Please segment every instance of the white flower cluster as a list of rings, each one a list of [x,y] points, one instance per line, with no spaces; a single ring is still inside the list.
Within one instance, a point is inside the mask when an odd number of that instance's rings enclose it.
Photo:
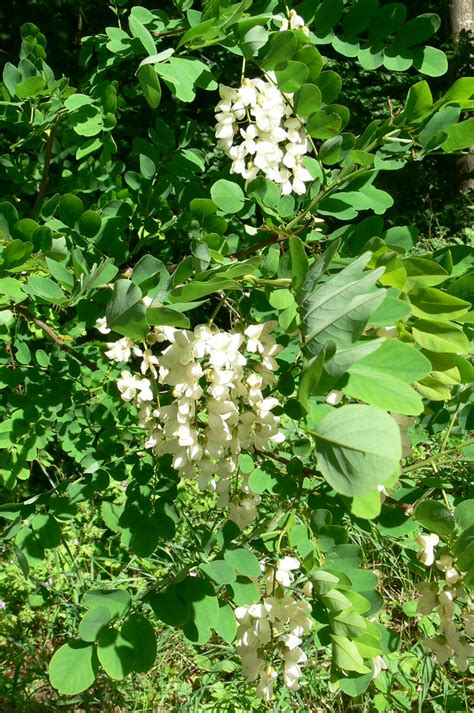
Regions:
[[[423,645],[434,653],[439,664],[443,664],[453,657],[460,671],[466,671],[468,664],[468,659],[474,658],[474,644],[467,641],[466,637],[474,639],[474,603],[469,599],[467,590],[462,584],[462,574],[453,566],[453,558],[447,554],[443,554],[435,561],[434,548],[439,542],[438,536],[432,534],[424,537],[421,561],[428,566],[435,564],[437,569],[444,574],[444,581],[422,582],[415,586],[420,595],[417,604],[417,613],[424,615],[428,615],[435,611],[439,618],[439,635],[430,638],[426,638],[422,641]],[[467,598],[467,602],[462,610],[455,600]],[[457,615],[461,610],[461,625]]]
[[[215,135],[219,146],[232,160],[231,173],[240,174],[245,180],[252,180],[261,174],[278,184],[282,195],[287,195],[293,192],[302,196],[306,191],[306,183],[313,181],[313,177],[302,163],[303,158],[311,149],[304,127],[304,120],[294,116],[292,102],[293,94],[289,93],[284,94],[278,89],[274,72],[268,72],[264,78],[244,79],[242,86],[237,89],[224,85],[218,85],[221,99],[216,108],[216,120]]]
[[[171,453],[173,467],[188,478],[198,478],[200,490],[216,491],[219,507],[229,507],[229,517],[243,530],[256,518],[260,498],[249,489],[247,476],[237,476],[239,454],[244,451],[265,450],[269,445],[282,442],[285,438],[279,431],[279,418],[271,412],[278,404],[277,398],[265,396],[264,391],[277,380],[274,373],[278,366],[275,357],[282,349],[270,334],[278,323],[269,322],[247,327],[243,333],[236,331],[226,332],[201,324],[192,331],[167,327],[157,327],[149,333],[144,347],[140,348],[126,337],[109,344],[108,357],[119,362],[128,361],[133,355],[141,358],[141,378],[124,369],[117,384],[123,399],[132,402],[139,410],[139,425],[149,433],[145,446],[153,449],[157,456]],[[153,344],[170,342],[158,357],[152,350]]]
[[[236,608],[235,613],[238,624],[236,649],[241,659],[244,674],[249,683],[258,680],[256,692],[259,697],[270,700],[273,694],[274,681],[278,676],[278,672],[274,666],[275,658],[279,658],[282,665],[284,683],[292,691],[298,690],[302,664],[308,659],[300,647],[303,635],[312,629],[311,606],[307,599],[311,594],[311,583],[307,581],[301,595],[298,599],[294,591],[287,591],[294,583],[295,571],[299,569],[300,563],[296,558],[286,556],[274,567],[267,568],[264,574],[265,594],[259,603]]]

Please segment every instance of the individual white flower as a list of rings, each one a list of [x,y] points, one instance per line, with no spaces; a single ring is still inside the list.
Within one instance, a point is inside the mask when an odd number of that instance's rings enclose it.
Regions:
[[[294,691],[300,689],[299,680],[302,674],[301,668],[298,664],[306,662],[307,658],[306,654],[298,647],[285,651],[282,655],[282,659],[284,662],[284,678],[285,684],[289,690]]]
[[[295,575],[294,576],[293,571],[298,570],[300,566],[299,560],[293,557],[285,556],[278,564],[275,575],[275,578],[278,583],[285,587],[289,587],[293,583]]]
[[[341,391],[337,390],[333,390],[328,393],[328,394],[325,399],[326,403],[331,404],[329,405],[335,406],[341,402],[343,397],[343,393]]]
[[[305,21],[301,16],[297,14],[295,10],[291,9],[288,13],[288,18],[282,18],[280,27],[280,31],[284,31],[290,29],[300,29],[305,35],[309,35],[309,28],[305,25]]]
[[[270,666],[266,670],[262,671],[260,675],[260,681],[256,689],[256,693],[257,697],[261,698],[267,701],[271,700],[273,693],[273,687],[274,681],[278,675],[276,671]]]
[[[101,317],[96,320],[95,325],[98,331],[102,334],[106,335],[110,333],[111,329],[108,328],[107,323],[106,317]]]
[[[372,680],[376,678],[381,672],[382,670],[386,670],[387,669],[387,665],[382,657],[378,655],[372,659],[373,664],[374,668],[374,672],[372,678]]]
[[[114,342],[106,344],[110,349],[104,353],[110,360],[118,362],[128,362],[132,355],[141,356],[143,351],[136,345],[134,341],[126,337],[124,337]]]
[[[447,554],[439,556],[441,557],[436,561],[436,565],[438,569],[444,572],[446,581],[450,584],[455,584],[460,579],[460,575],[457,571],[453,566],[453,558]]]
[[[435,561],[435,556],[434,551],[436,546],[439,542],[439,536],[435,534],[430,534],[426,535],[420,535],[416,538],[416,542],[419,544],[422,549],[417,555],[417,557],[421,563],[427,566],[431,566]]]

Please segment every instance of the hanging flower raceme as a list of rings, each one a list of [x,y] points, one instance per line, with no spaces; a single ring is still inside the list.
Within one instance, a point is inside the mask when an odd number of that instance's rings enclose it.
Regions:
[[[435,535],[424,536],[424,555],[420,560],[428,566],[435,565],[435,570],[444,574],[444,580],[419,583],[416,588],[420,595],[417,602],[417,612],[424,615],[437,614],[439,621],[439,635],[423,639],[422,643],[425,647],[433,652],[439,664],[443,664],[453,658],[461,671],[465,671],[468,666],[468,660],[474,657],[474,643],[468,641],[467,638],[474,638],[474,605],[467,590],[462,583],[463,574],[455,568],[452,557],[448,554],[443,554],[436,560],[434,556],[434,546],[439,543],[439,538]],[[432,538],[427,546],[427,538]]]
[[[216,120],[215,135],[219,146],[232,161],[231,172],[242,176],[245,180],[249,181],[261,175],[279,184],[282,195],[293,193],[301,195],[307,191],[306,184],[314,179],[303,164],[303,159],[312,149],[304,128],[304,119],[294,116],[293,103],[293,93],[282,93],[278,87],[275,74],[269,71],[263,78],[245,79],[239,89],[220,84],[219,91],[221,99],[216,108]]]
[[[126,337],[108,345],[107,357],[118,362],[128,362],[133,356],[141,358],[140,377],[124,369],[117,384],[123,400],[133,403],[138,409],[140,427],[147,432],[146,446],[158,456],[171,455],[173,467],[186,477],[197,479],[200,489],[216,492],[219,507],[229,507],[229,517],[243,530],[256,518],[260,497],[249,488],[248,475],[238,475],[238,456],[242,451],[264,450],[285,439],[279,430],[279,418],[271,412],[278,404],[277,399],[265,395],[266,388],[276,382],[274,372],[278,367],[275,357],[281,349],[271,334],[277,322],[248,326],[244,332],[213,329],[206,325],[199,325],[192,331],[167,327],[157,327],[150,332],[142,348]],[[152,352],[155,344],[167,344],[160,355]]]
[[[294,585],[295,574],[301,564],[296,558],[286,556],[276,566],[264,569],[264,584],[265,590],[260,602],[249,606],[236,607],[235,614],[238,624],[236,648],[241,660],[244,675],[249,682],[257,681],[256,693],[260,697],[270,701],[273,694],[273,685],[281,670],[285,685],[293,692],[300,688],[299,679],[302,673],[301,666],[307,661],[307,656],[300,647],[303,637],[312,629],[311,606],[307,598],[311,595],[311,582],[307,582],[298,594]]]

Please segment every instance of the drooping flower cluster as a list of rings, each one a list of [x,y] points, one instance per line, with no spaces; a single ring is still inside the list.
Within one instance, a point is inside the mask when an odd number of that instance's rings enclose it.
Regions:
[[[474,658],[474,643],[467,641],[468,638],[474,639],[474,603],[470,598],[468,592],[462,583],[462,574],[454,566],[452,557],[448,554],[442,554],[439,559],[435,559],[434,548],[439,542],[438,535],[429,535],[424,538],[421,561],[428,566],[435,564],[436,569],[444,574],[444,580],[419,583],[416,588],[420,595],[417,604],[417,613],[424,615],[428,615],[434,612],[439,616],[439,635],[422,640],[423,645],[434,653],[439,664],[443,664],[453,657],[460,671],[466,671],[468,664],[468,659]],[[464,605],[458,601],[463,599]]]
[[[311,149],[304,127],[304,120],[295,116],[292,104],[293,93],[284,94],[278,89],[274,72],[268,72],[264,78],[244,79],[242,86],[237,89],[221,84],[219,90],[221,99],[216,108],[216,116],[217,122],[215,132],[218,144],[232,161],[230,172],[241,175],[245,180],[251,180],[262,174],[279,185],[282,195],[293,193],[301,195],[306,192],[306,184],[314,179],[302,163],[304,157]]]
[[[244,332],[235,331],[227,332],[201,324],[192,331],[167,327],[156,327],[149,334],[143,349],[126,337],[108,345],[107,357],[119,362],[128,361],[132,356],[141,357],[141,377],[124,369],[117,384],[123,400],[133,403],[139,410],[139,425],[149,433],[145,445],[158,455],[171,454],[174,468],[187,478],[197,478],[201,490],[209,490],[218,493],[218,507],[229,507],[229,517],[243,530],[255,519],[260,498],[249,489],[247,475],[238,476],[238,456],[242,451],[265,450],[272,444],[281,442],[285,438],[279,431],[279,418],[271,412],[278,404],[277,398],[264,395],[266,388],[277,380],[274,373],[278,366],[275,357],[281,349],[271,335],[276,322],[248,326]],[[153,352],[154,345],[169,342],[168,346],[158,355]]]
[[[301,565],[297,559],[287,556],[278,562],[276,566],[267,568],[264,573],[265,592],[259,603],[236,608],[235,613],[238,624],[236,649],[241,659],[244,675],[249,682],[258,681],[256,691],[258,696],[268,700],[272,698],[274,681],[278,676],[277,666],[282,668],[284,683],[290,690],[295,691],[300,688],[301,665],[307,660],[307,656],[300,647],[302,637],[312,629],[311,606],[307,598],[311,595],[311,584],[308,580],[298,597],[294,585],[295,573]]]

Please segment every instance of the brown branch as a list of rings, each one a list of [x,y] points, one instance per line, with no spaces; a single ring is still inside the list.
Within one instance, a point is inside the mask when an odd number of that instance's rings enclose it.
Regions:
[[[64,343],[60,336],[49,326],[41,320],[35,317],[27,308],[17,304],[14,309],[16,313],[21,315],[28,320],[32,322],[40,329],[61,349],[66,352],[74,358],[92,371],[98,370],[97,366],[86,358]]]
[[[46,194],[46,188],[49,174],[49,170],[51,161],[54,138],[55,138],[56,127],[54,125],[50,130],[45,148],[43,172],[41,181],[35,201],[31,213],[35,214],[36,210]]]

